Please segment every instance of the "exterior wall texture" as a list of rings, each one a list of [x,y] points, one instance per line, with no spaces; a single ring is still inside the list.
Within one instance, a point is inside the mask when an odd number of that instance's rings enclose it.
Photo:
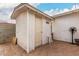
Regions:
[[[38,20],[36,18],[36,14],[33,13],[35,12],[30,12],[28,9],[27,12],[24,12],[19,15],[18,16],[16,19],[16,34],[18,46],[19,44],[23,49],[27,51],[27,53],[28,53],[33,50],[35,49],[35,20]],[[42,18],[41,16],[41,21],[42,19],[43,21],[41,22],[43,23],[42,28],[43,33],[42,36],[42,44],[44,44],[49,43],[46,41],[48,41],[47,37],[49,37],[49,41],[51,42],[51,26],[50,22],[48,26],[46,23],[46,19],[43,19]],[[38,28],[38,30],[39,30],[39,29]],[[46,33],[45,34],[45,32],[46,32]]]
[[[30,45],[30,51],[35,49],[35,15],[33,13],[29,12],[29,23],[30,21],[29,30],[29,45],[30,43],[29,47]]]
[[[45,44],[49,42],[52,42],[51,37],[51,23],[49,21],[49,24],[46,24],[46,20],[49,20],[45,18],[41,18],[44,20],[42,20],[43,22],[42,29],[43,27],[42,32],[43,32],[42,35],[42,44]]]
[[[4,43],[9,42],[13,39],[12,38],[15,34],[15,24],[12,24],[0,23],[0,43]]]
[[[27,38],[26,40],[27,36],[27,12],[23,12],[25,13],[21,13],[16,19],[16,32],[17,44],[21,46],[23,49],[27,51]]]
[[[54,39],[64,41],[69,42],[73,41],[71,39],[71,33],[69,32],[69,28],[73,26],[77,28],[77,32],[75,32],[74,37],[75,38],[79,38],[79,13],[74,13],[72,14],[71,14],[63,16],[56,18],[52,25],[52,30],[54,34]]]
[[[30,51],[35,49],[35,29],[36,31],[35,27],[35,23],[37,19],[37,17],[34,13],[33,15],[33,12],[28,11],[28,16],[26,16],[30,19],[28,20],[29,22],[29,27],[28,25],[29,31],[28,30],[29,34],[29,49]],[[38,19],[42,20],[42,24],[41,22],[42,26],[42,36],[41,41],[42,39],[42,44],[44,44],[48,43],[48,36],[49,38],[49,42],[52,42],[51,37],[51,25],[50,20],[48,25],[47,23],[46,25],[46,20],[49,20],[49,19],[44,18],[46,17],[42,17]],[[38,30],[39,30],[39,29],[38,28]]]

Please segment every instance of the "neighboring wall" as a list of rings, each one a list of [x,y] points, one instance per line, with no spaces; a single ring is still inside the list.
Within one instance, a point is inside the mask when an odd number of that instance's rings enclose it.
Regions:
[[[4,23],[0,23],[0,43],[5,43],[11,41],[13,36],[15,35],[15,24]]]
[[[63,16],[55,18],[55,20],[52,25],[52,30],[54,34],[54,39],[64,41],[69,42],[73,41],[71,39],[71,33],[69,32],[69,28],[73,26],[77,28],[77,32],[75,33],[74,38],[78,38],[79,40],[79,13],[74,13],[72,14]]]

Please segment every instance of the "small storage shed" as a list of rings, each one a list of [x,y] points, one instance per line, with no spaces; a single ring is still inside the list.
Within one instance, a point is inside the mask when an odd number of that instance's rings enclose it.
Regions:
[[[13,12],[11,16],[12,19],[16,19],[16,32],[17,44],[27,51],[27,53],[28,53],[33,50],[36,48],[34,47],[42,46],[40,45],[46,44],[50,42],[52,42],[51,35],[51,23],[52,17],[51,17],[44,13],[35,8],[30,5],[26,3],[21,3],[21,4],[15,7]]]

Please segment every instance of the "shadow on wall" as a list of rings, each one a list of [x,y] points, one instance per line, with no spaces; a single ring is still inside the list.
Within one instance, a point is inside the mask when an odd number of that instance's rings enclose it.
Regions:
[[[70,27],[69,30],[71,34],[72,41],[72,45],[74,42],[74,38],[73,37],[75,36],[72,36],[76,33],[74,32],[77,32],[77,28],[75,27]]]

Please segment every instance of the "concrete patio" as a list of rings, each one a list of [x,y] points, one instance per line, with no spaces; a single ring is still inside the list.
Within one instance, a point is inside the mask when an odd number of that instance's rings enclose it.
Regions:
[[[79,46],[70,44],[65,42],[58,41],[54,41],[54,43],[51,43],[40,47],[36,48],[37,49],[33,51],[28,54],[27,55],[26,50],[25,52],[22,48],[17,45],[12,45],[11,43],[1,44],[0,47],[0,55],[3,56],[3,55],[6,56],[79,56]]]

